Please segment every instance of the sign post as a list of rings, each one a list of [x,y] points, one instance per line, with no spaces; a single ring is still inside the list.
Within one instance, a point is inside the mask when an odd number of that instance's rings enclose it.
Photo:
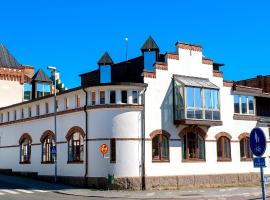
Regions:
[[[261,179],[262,195],[262,199],[265,200],[266,200],[265,187],[265,181],[263,168],[266,167],[265,164],[265,157],[262,157],[266,149],[266,138],[264,133],[262,129],[258,128],[255,128],[251,131],[250,136],[250,141],[249,139],[250,144],[250,148],[254,155],[258,157],[254,157],[253,160],[254,168],[260,168]]]

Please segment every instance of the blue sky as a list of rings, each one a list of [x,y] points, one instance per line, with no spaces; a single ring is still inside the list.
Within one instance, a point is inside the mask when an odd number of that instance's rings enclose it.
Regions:
[[[269,50],[270,44],[270,14],[269,10],[270,2],[265,0],[259,1],[245,0],[233,1],[197,0],[189,1],[175,0],[171,1],[149,0],[126,1],[122,0],[44,0],[16,0],[0,0],[1,6],[1,17],[0,42],[5,45],[21,64],[33,65],[36,69],[41,68],[45,69],[49,65],[57,66],[61,73],[62,81],[70,88],[80,85],[79,74],[87,72],[97,68],[97,62],[104,52],[108,50],[115,63],[125,59],[125,37],[129,37],[129,58],[140,55],[140,47],[150,34],[155,39],[162,53],[175,50],[175,41],[181,41],[195,43],[203,45],[203,55],[226,65],[221,69],[225,72],[225,80],[237,80],[262,75],[270,74],[270,54]]]

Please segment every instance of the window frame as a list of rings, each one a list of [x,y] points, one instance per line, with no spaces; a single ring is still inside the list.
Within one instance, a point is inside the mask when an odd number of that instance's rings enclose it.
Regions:
[[[169,139],[170,141],[170,136],[168,134],[160,133],[155,135],[151,138],[151,144],[152,144],[151,148],[152,152],[151,150],[152,156],[152,162],[170,162],[170,146],[169,146],[170,144]],[[163,138],[166,138],[167,148],[167,154],[168,154],[166,158],[163,158],[162,154],[163,150],[163,145],[162,147],[163,142]],[[153,140],[156,138],[158,138],[158,142],[157,146],[158,152],[158,158],[155,158],[153,151],[154,150],[153,146],[154,146]]]
[[[253,159],[253,154],[250,148],[249,143],[249,139],[251,139],[247,136],[246,136],[242,138],[241,138],[239,142],[240,153],[240,161],[252,161]],[[245,154],[245,157],[243,157],[241,156],[242,154],[241,144],[242,140],[244,143],[244,151],[246,152],[242,152]],[[246,150],[249,148],[249,151]]]
[[[111,138],[110,141],[110,163],[116,163],[116,145],[117,147],[116,143],[116,139],[115,138]]]
[[[21,137],[21,138],[19,142],[20,150],[20,162],[18,163],[23,164],[31,164],[31,147],[32,141],[31,137],[27,134],[23,134]],[[25,151],[26,151],[26,154],[27,155],[23,155]],[[25,141],[27,141],[26,145],[25,142]],[[23,157],[26,156],[26,159]],[[25,149],[26,147],[26,150]]]
[[[55,163],[55,157],[52,153],[51,151],[51,147],[56,146],[54,139],[54,136],[52,135],[47,135],[43,140],[41,143],[42,153],[42,159],[41,163],[44,164],[48,164],[53,163],[51,164]],[[51,159],[45,160],[44,161],[44,156],[45,154],[43,153],[49,154],[45,156],[48,158],[49,158]],[[47,151],[45,153],[44,150],[44,146]],[[50,142],[47,141],[50,140]]]
[[[72,133],[69,137],[67,141],[68,149],[68,159],[67,163],[82,163],[84,162],[85,150],[84,139],[83,135],[79,132],[75,131],[77,132]],[[74,140],[74,136],[76,133],[79,134],[79,140]],[[76,148],[78,148],[79,146],[79,157],[77,152]],[[81,153],[83,153],[83,157],[81,160]],[[74,158],[74,153],[76,150],[76,154]],[[72,154],[70,154],[70,149],[72,152]],[[83,147],[82,151],[81,148],[81,147]],[[72,157],[69,156],[72,155]],[[79,158],[79,159],[76,158],[80,157]],[[82,140],[82,144],[81,142]]]
[[[230,161],[228,162],[232,161],[231,152],[231,142],[230,138],[229,138],[226,136],[220,136],[217,140],[217,161],[219,162]],[[225,148],[226,148],[225,144],[225,140],[227,140],[229,145],[229,156],[227,159],[225,156]],[[219,158],[218,153],[218,143],[221,139],[221,158]]]
[[[234,102],[234,114],[243,115],[248,115],[255,116],[256,114],[256,100],[254,96],[246,95],[233,94],[234,98],[233,100]],[[247,112],[245,113],[242,112],[242,97],[245,97],[246,103]],[[252,100],[253,104],[253,113],[249,112],[252,110],[250,110],[249,99],[251,97],[253,101]],[[236,112],[235,107],[235,97],[237,97],[238,101],[238,108],[239,112]]]
[[[106,99],[105,95],[106,95],[104,90],[100,90],[102,91],[99,91],[99,103],[100,105],[104,105],[106,101]]]

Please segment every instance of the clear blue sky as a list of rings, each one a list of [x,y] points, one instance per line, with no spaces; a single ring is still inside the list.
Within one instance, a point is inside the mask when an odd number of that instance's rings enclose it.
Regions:
[[[140,55],[140,47],[150,34],[155,39],[160,48],[162,53],[175,50],[175,42],[180,41],[203,44],[203,54],[225,65],[223,69],[226,80],[237,80],[262,75],[270,74],[270,2],[266,0],[258,1],[251,0],[239,1],[214,1],[200,0],[186,1],[176,0],[172,1],[150,0],[138,0],[134,1],[120,0],[31,0],[1,0],[1,15],[0,42],[5,45],[21,64],[33,65],[36,69],[41,68],[45,69],[49,65],[57,66],[61,73],[62,80],[69,88],[80,85],[79,74],[87,72],[97,68],[97,62],[104,52],[108,51],[115,62],[125,59],[125,44],[124,39],[127,35],[129,39],[129,58]]]

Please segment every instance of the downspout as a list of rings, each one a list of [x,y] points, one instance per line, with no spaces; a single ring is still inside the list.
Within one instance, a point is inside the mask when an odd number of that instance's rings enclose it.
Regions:
[[[141,113],[141,145],[141,190],[145,190],[146,189],[145,182],[145,93],[147,89],[147,87],[146,86],[142,94],[142,101],[143,109]]]
[[[83,90],[85,93],[85,103],[84,107],[85,117],[85,131],[86,135],[85,140],[86,141],[85,144],[85,167],[84,184],[86,188],[88,186],[88,182],[87,178],[88,174],[88,115],[87,111],[88,99],[88,94],[84,87],[83,86]]]

